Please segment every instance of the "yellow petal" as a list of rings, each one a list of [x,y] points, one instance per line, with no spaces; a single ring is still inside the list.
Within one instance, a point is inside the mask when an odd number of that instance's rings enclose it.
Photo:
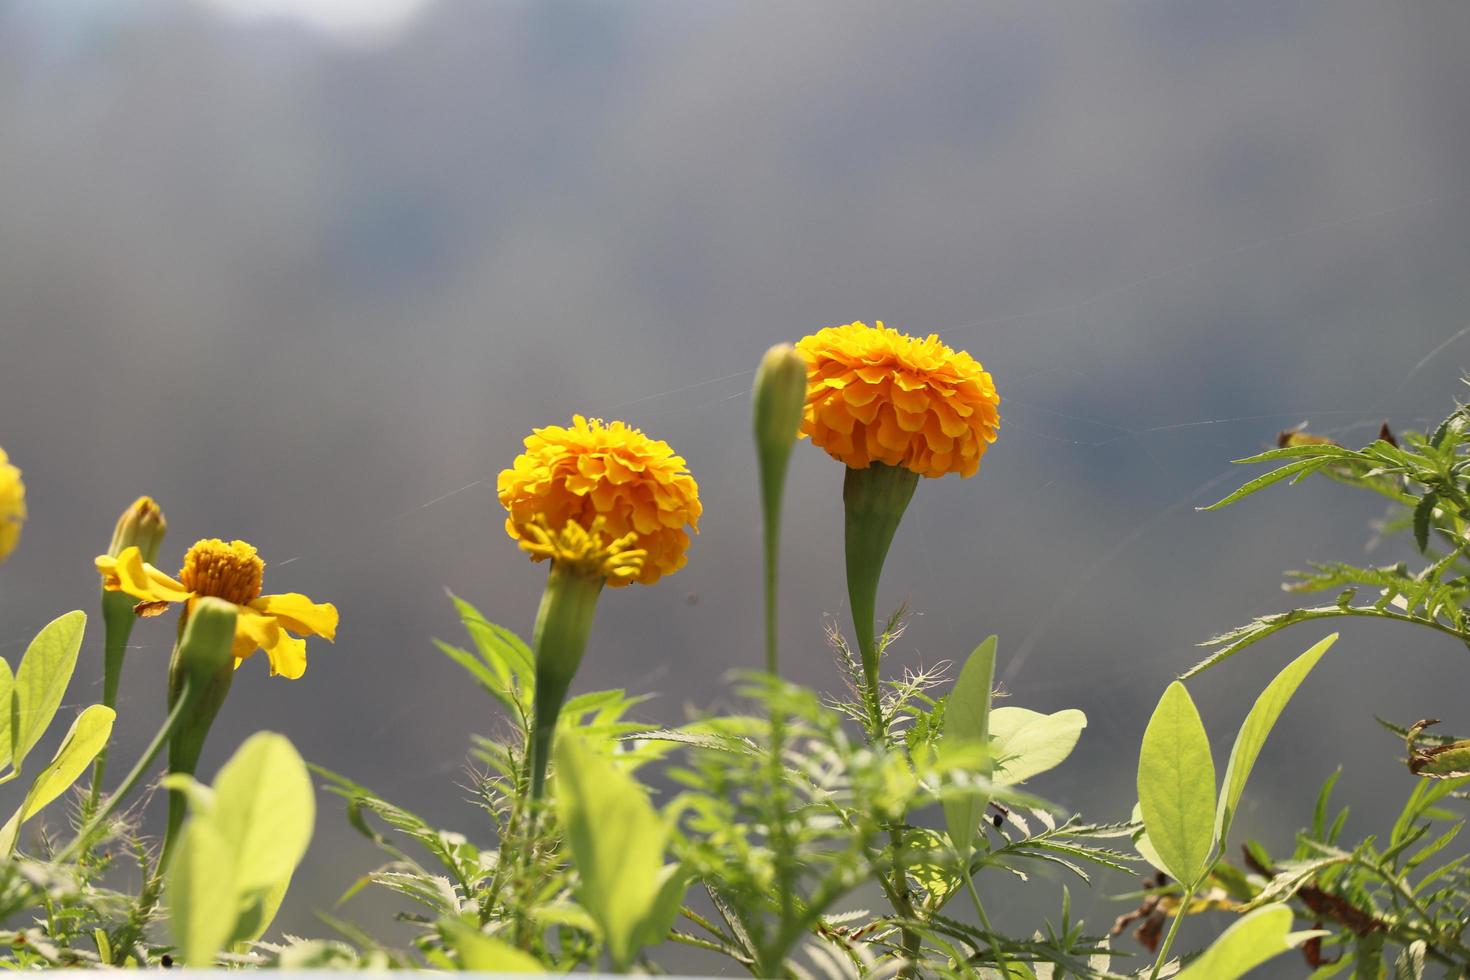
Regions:
[[[248,607],[238,607],[238,613],[235,638],[232,652],[237,662],[236,667],[242,661],[252,655],[257,649],[266,648],[275,643],[282,630],[274,619],[256,612]]]
[[[120,591],[139,599],[150,602],[181,602],[190,599],[192,595],[181,583],[143,561],[139,547],[134,546],[124,549],[115,559],[108,556],[99,556],[94,564],[102,575],[104,588],[110,591]]]
[[[307,597],[298,593],[261,596],[249,604],[250,608],[275,619],[286,629],[298,634],[314,634],[333,641],[339,619],[337,608],[329,603],[314,603]]]

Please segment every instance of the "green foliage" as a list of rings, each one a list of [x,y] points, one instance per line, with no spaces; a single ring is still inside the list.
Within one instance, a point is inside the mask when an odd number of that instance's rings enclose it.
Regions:
[[[1321,933],[1314,931],[1289,933],[1293,918],[1291,911],[1287,906],[1277,904],[1261,907],[1241,918],[1229,928],[1202,954],[1176,975],[1177,980],[1234,980],[1263,963]]]
[[[1196,887],[1206,872],[1213,845],[1216,802],[1215,774],[1208,738],[1197,710],[1185,687],[1177,681],[1170,685],[1160,700],[1145,731],[1138,765],[1138,793],[1144,825],[1153,848],[1170,874],[1191,888]]]
[[[4,700],[10,703],[9,758],[15,774],[19,773],[25,758],[49,726],[57,711],[74,672],[86,622],[86,615],[79,611],[73,611],[55,619],[41,630],[28,647]],[[8,666],[0,675],[0,691],[4,688],[3,679],[9,671]]]
[[[1293,695],[1320,658],[1338,640],[1338,634],[1331,634],[1298,657],[1275,677],[1256,700],[1238,732],[1227,767],[1215,822],[1214,839],[1222,849],[1246,782],[1270,732]]]
[[[1289,591],[1337,591],[1336,600],[1330,604],[1298,608],[1266,616],[1211,638],[1204,645],[1216,650],[1189,671],[1186,677],[1205,669],[1295,623],[1346,617],[1373,618],[1415,625],[1453,636],[1470,646],[1470,541],[1465,534],[1470,527],[1470,408],[1459,406],[1429,435],[1410,431],[1378,440],[1358,451],[1331,443],[1287,446],[1236,461],[1245,464],[1285,462],[1281,467],[1251,481],[1204,510],[1221,508],[1289,477],[1294,484],[1313,472],[1389,499],[1392,509],[1386,528],[1409,531],[1425,564],[1412,571],[1405,562],[1381,567],[1362,567],[1340,562],[1313,564],[1311,571],[1290,573]]]
[[[662,942],[679,910],[688,882],[678,865],[663,862],[671,827],[670,821],[656,813],[643,789],[610,760],[589,750],[575,737],[563,737],[557,744],[557,806],[578,878],[574,892],[578,901],[598,925],[614,969],[624,973],[641,947]]]
[[[952,746],[979,748],[980,756],[974,773],[988,783],[994,769],[987,742],[997,640],[993,634],[973,651],[962,669],[946,702],[943,749],[952,752]],[[973,850],[973,841],[989,800],[988,786],[982,785],[974,789],[954,794],[943,803],[947,832],[961,862],[967,862]]]
[[[258,938],[269,924],[312,835],[315,812],[313,792],[305,764],[287,739],[277,734],[261,732],[247,740],[218,773],[211,791],[180,774],[169,778],[189,795],[192,813],[173,858],[168,885],[171,926],[187,966],[208,967],[226,944]]]
[[[23,824],[72,786],[110,738],[115,716],[113,709],[100,705],[91,705],[80,714],[58,748],[51,762],[35,779],[20,807],[0,831],[0,855],[9,856],[14,849]]]

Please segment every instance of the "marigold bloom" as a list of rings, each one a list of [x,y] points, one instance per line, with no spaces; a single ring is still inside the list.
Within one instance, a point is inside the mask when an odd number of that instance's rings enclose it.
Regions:
[[[218,539],[203,539],[189,549],[177,580],[144,561],[137,546],[125,548],[117,557],[100,556],[95,560],[106,590],[123,592],[140,600],[135,609],[139,616],[157,616],[172,603],[185,602],[190,610],[198,598],[211,595],[236,605],[238,612],[233,653],[236,667],[258,649],[266,650],[271,674],[299,679],[306,669],[305,641],[290,634],[314,634],[333,641],[339,616],[334,605],[315,603],[300,593],[261,595],[264,565],[253,546],[238,540],[228,543]]]
[[[570,427],[550,426],[534,430],[524,441],[525,451],[497,479],[498,497],[509,513],[505,525],[508,534],[518,541],[540,542],[532,528],[538,524],[543,532],[574,523],[589,531],[601,517],[601,533],[617,541],[635,535],[630,544],[647,553],[637,577],[609,578],[608,584],[618,586],[634,581],[647,585],[685,565],[690,531],[696,532],[701,509],[697,485],[680,457],[665,442],[651,439],[619,420],[609,423],[576,415]],[[527,547],[535,561],[551,555]]]
[[[919,340],[878,323],[872,328],[861,322],[824,328],[795,345],[808,364],[808,394],[801,431],[832,456],[853,469],[864,469],[876,462],[903,467],[928,478],[957,472],[964,478],[975,474],[987,446],[996,439],[999,425],[999,398],[990,375],[966,352],[952,350],[933,334]]]
[[[27,515],[25,500],[25,489],[20,469],[10,463],[6,452],[0,447],[0,562],[4,561],[14,549],[20,536],[22,525]]]

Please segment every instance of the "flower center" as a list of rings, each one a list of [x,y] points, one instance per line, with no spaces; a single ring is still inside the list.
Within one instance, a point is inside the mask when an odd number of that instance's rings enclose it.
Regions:
[[[219,539],[206,539],[196,542],[187,552],[179,578],[186,589],[198,595],[215,596],[240,606],[255,600],[261,593],[264,562],[258,557],[256,549],[248,543],[238,540],[227,543]]]
[[[595,575],[618,584],[625,584],[637,578],[641,572],[647,555],[647,551],[635,547],[638,534],[632,533],[613,539],[605,533],[605,520],[601,515],[594,519],[590,528],[584,528],[574,520],[554,531],[543,517],[539,516],[523,528],[526,536],[519,540],[519,546],[538,561],[549,557],[557,564],[573,568],[582,574]]]

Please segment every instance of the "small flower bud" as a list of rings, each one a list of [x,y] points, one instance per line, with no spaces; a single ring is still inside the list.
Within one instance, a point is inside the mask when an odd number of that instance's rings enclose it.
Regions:
[[[770,348],[764,356],[757,371],[753,388],[755,438],[763,467],[783,461],[796,439],[807,395],[807,369],[805,361],[790,344],[779,344]]]
[[[125,510],[118,520],[108,552],[109,556],[116,557],[125,549],[132,546],[138,547],[144,562],[154,564],[167,528],[167,524],[162,510],[151,497],[141,496]]]

